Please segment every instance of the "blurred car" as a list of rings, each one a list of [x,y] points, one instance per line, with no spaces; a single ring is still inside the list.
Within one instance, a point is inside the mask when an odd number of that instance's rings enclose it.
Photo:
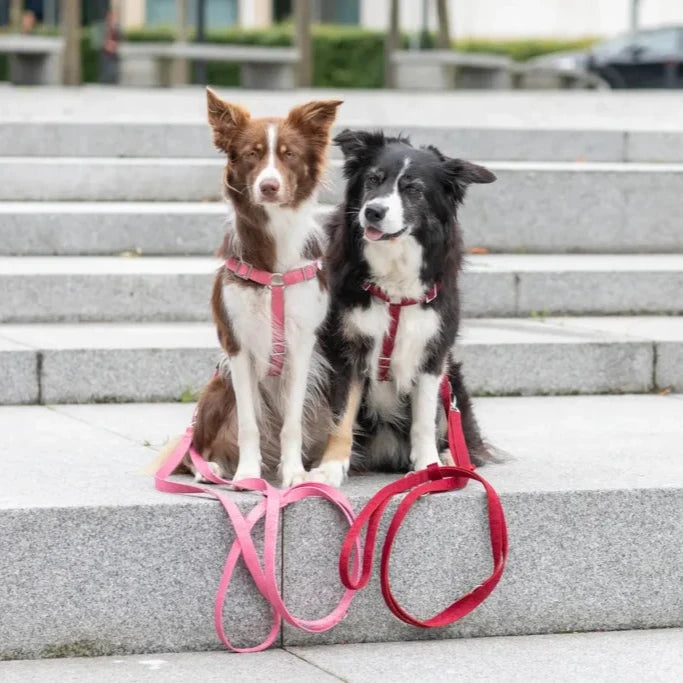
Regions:
[[[586,51],[553,53],[529,60],[526,64],[536,67],[557,69],[559,71],[587,71],[596,75],[611,88],[683,88],[683,26],[669,26],[664,28],[641,30],[599,43]]]

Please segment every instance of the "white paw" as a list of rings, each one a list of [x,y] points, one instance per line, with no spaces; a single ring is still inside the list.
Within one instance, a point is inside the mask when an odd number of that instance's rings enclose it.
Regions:
[[[207,465],[214,475],[220,478],[225,478],[225,474],[221,467],[218,463],[209,461]],[[195,482],[200,483],[212,483],[209,479],[205,478],[199,471],[195,471],[194,478]]]
[[[349,464],[348,461],[331,460],[331,461],[322,462],[319,466],[306,473],[306,480],[323,483],[339,488],[343,483],[347,473]]]
[[[281,464],[281,487],[286,488],[306,480],[307,473],[301,464],[302,463],[292,464]]]
[[[232,479],[233,482],[237,482],[244,479],[259,478],[261,477],[261,467],[260,462],[250,463],[240,462]]]
[[[441,465],[441,461],[435,448],[425,451],[417,452],[413,451],[409,457],[415,471],[427,468],[429,465],[434,464]]]
[[[441,463],[445,466],[454,466],[455,464],[451,453],[449,449],[445,449],[440,453],[440,457]]]

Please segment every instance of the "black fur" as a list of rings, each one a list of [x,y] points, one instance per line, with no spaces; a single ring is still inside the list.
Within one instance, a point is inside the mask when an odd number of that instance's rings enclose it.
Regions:
[[[439,376],[447,368],[462,415],[465,436],[473,461],[479,465],[491,457],[481,437],[458,365],[452,361],[451,350],[457,336],[460,317],[458,278],[464,255],[462,236],[456,213],[469,184],[492,182],[496,177],[485,168],[463,160],[447,158],[434,147],[415,149],[405,137],[385,137],[383,133],[345,130],[335,138],[345,157],[344,173],[347,180],[345,199],[327,222],[329,243],[326,266],[331,292],[331,308],[323,336],[323,347],[334,372],[331,400],[336,415],[343,413],[351,378],[363,379],[365,390],[358,421],[360,432],[355,440],[352,467],[404,471],[409,468],[411,410],[409,393],[404,393],[394,414],[388,419],[379,418],[367,403],[369,382],[376,380],[368,376],[367,357],[375,342],[374,338],[346,334],[344,320],[355,307],[369,308],[372,296],[361,285],[373,276],[364,252],[365,239],[358,212],[366,202],[387,195],[395,185],[399,188],[405,226],[424,249],[419,279],[427,292],[436,282],[441,284],[439,296],[428,305],[436,312],[441,322],[440,332],[425,346],[418,372]],[[440,451],[445,447],[445,421],[440,410],[441,419],[434,425]],[[383,288],[383,283],[374,276],[374,283]],[[380,441],[387,446],[379,449]]]

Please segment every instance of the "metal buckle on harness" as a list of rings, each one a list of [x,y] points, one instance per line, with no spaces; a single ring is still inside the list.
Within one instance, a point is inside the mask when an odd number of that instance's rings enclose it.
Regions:
[[[277,286],[279,287],[284,286],[284,277],[282,273],[272,273],[271,277],[271,281],[269,287]]]
[[[244,262],[240,260],[237,267],[234,272],[236,276],[244,280],[249,280],[253,269],[253,266]],[[244,265],[246,267],[246,271],[244,274],[240,271]]]
[[[430,303],[434,300],[435,300],[438,294],[438,288],[436,284],[435,284],[430,291],[426,296],[425,301],[425,303]]]

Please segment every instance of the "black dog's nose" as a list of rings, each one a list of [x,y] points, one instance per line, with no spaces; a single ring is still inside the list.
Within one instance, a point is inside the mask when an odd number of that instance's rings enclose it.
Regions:
[[[379,204],[370,204],[366,206],[364,213],[367,220],[371,223],[375,224],[381,222],[387,211],[387,207],[383,205]]]

